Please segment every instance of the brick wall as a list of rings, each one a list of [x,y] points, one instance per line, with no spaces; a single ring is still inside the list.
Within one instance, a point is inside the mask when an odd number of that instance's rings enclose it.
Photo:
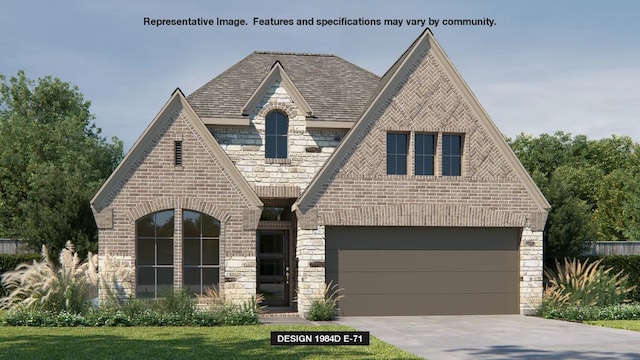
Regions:
[[[181,219],[182,209],[196,210],[212,216],[221,221],[220,250],[220,282],[227,278],[222,290],[241,298],[255,294],[255,229],[257,218],[253,228],[244,226],[243,215],[252,214],[243,196],[220,165],[204,146],[202,140],[182,111],[178,109],[164,120],[163,128],[149,144],[144,156],[111,202],[108,207],[96,209],[96,218],[99,225],[99,251],[101,255],[108,253],[129,262],[134,267],[135,245],[135,224],[137,219],[152,212],[168,209],[175,209],[174,246],[174,288],[182,287],[182,265]],[[174,143],[177,139],[183,142],[183,166],[174,166]],[[126,287],[129,291],[135,291],[135,279],[131,278]]]

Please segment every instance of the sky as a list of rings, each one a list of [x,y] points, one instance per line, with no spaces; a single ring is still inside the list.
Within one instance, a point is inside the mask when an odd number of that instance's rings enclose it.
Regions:
[[[501,132],[510,137],[523,133],[534,135],[562,131],[595,139],[624,134],[640,142],[640,12],[640,1],[516,1],[510,0],[462,1],[395,0],[253,1],[120,1],[49,1],[3,0],[0,9],[0,74],[11,76],[21,69],[32,79],[50,75],[77,86],[91,104],[96,124],[107,139],[117,135],[128,151],[177,87],[189,94],[252,52],[259,50],[334,54],[381,76],[425,28],[420,25],[382,25],[376,26],[338,25],[318,26],[315,22],[324,19],[424,19],[444,50]],[[248,25],[234,26],[145,26],[144,19],[243,19]],[[253,25],[255,19],[313,19],[314,25]],[[495,25],[447,25],[442,22],[453,19],[490,19]],[[428,25],[429,19],[438,20],[438,26]]]

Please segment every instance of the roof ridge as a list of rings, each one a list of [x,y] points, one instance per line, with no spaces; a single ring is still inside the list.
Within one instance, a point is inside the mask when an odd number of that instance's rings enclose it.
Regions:
[[[294,52],[269,51],[254,51],[254,53],[259,54],[265,54],[282,55],[286,55],[307,56],[312,56],[331,57],[338,57],[334,54],[318,53]]]

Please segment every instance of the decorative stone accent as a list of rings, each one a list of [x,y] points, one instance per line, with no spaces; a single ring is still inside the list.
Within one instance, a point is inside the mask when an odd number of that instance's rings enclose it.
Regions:
[[[520,301],[521,313],[525,315],[533,315],[542,302],[543,288],[543,231],[532,231],[528,228],[524,228],[521,235],[520,252]]]
[[[224,279],[234,279],[234,282],[225,282],[223,289],[225,298],[237,303],[245,301],[256,294],[256,263],[255,256],[233,256],[225,261]]]
[[[251,127],[247,128],[211,126],[209,129],[219,143],[251,185],[255,187],[261,186],[280,185],[297,186],[299,191],[303,191],[316,173],[320,170],[338,144],[341,138],[346,134],[346,130],[334,130],[306,129],[306,117],[298,108],[284,88],[276,81],[258,106],[250,116]],[[288,144],[288,155],[286,159],[265,159],[265,116],[272,110],[282,111],[288,115],[289,119]]]
[[[297,303],[299,316],[306,317],[309,310],[311,301],[315,298],[323,296],[323,291],[325,284],[325,271],[324,267],[315,267],[311,265],[320,262],[324,264],[325,258],[325,229],[323,225],[314,230],[304,230],[298,227],[296,255],[298,259],[298,282],[299,286]]]

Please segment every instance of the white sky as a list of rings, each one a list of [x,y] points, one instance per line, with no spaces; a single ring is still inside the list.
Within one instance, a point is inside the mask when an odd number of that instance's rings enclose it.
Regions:
[[[87,99],[91,101],[97,124],[107,137],[116,136],[125,142],[125,151],[131,146],[178,86],[187,95],[256,49],[334,54],[381,76],[424,29],[417,26],[331,26],[248,26],[234,27],[198,26],[174,26],[156,27],[143,25],[143,18],[239,18],[252,23],[253,17],[294,19],[355,18],[481,19],[486,17],[495,20],[496,26],[431,26],[436,38],[501,131],[511,137],[523,132],[535,135],[560,130],[593,138],[607,137],[613,134],[630,136],[640,142],[640,19],[640,1],[587,2],[574,0],[556,1],[424,1],[388,1],[330,0],[311,2],[286,0],[268,1],[45,1],[3,0],[0,9],[0,73],[10,76],[23,68],[31,79],[51,75],[78,86]]]

